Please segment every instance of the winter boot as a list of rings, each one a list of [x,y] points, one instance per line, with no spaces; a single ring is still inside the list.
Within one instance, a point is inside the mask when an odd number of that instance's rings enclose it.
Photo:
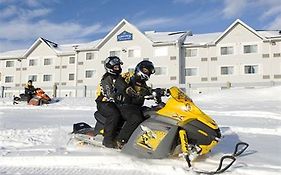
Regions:
[[[102,143],[102,145],[103,145],[108,148],[118,148],[116,142],[115,142],[111,140],[104,139]]]

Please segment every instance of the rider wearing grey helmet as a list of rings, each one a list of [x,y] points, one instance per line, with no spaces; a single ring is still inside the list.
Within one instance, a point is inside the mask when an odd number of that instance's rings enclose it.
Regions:
[[[105,59],[104,65],[106,72],[103,76],[98,87],[97,92],[97,97],[96,101],[98,110],[106,119],[104,126],[104,138],[102,144],[107,147],[112,148],[117,148],[117,145],[115,141],[116,134],[121,117],[121,116],[120,112],[115,103],[114,100],[116,94],[115,83],[116,80],[120,75],[122,71],[121,65],[123,65],[123,63],[118,56],[110,56]]]

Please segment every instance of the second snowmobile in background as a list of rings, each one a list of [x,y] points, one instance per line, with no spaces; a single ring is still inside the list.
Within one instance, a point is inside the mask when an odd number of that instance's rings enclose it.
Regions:
[[[52,102],[53,102],[51,98],[40,88],[36,88],[34,96],[30,100],[28,103],[30,105],[39,106],[44,104],[48,104]],[[24,95],[26,94],[20,94],[20,97],[14,97],[13,102],[13,104],[17,104],[21,102],[22,101],[26,102],[27,100],[27,96]],[[55,101],[57,101],[56,99]]]

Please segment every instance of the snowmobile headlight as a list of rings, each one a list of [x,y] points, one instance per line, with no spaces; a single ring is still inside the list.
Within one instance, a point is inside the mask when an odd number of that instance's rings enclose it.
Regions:
[[[191,110],[191,106],[188,104],[186,104],[183,108],[183,110],[187,112]]]

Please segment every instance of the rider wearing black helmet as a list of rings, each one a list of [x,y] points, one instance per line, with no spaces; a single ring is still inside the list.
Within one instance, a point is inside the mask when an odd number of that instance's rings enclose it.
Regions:
[[[137,64],[134,72],[129,72],[125,73],[117,79],[115,85],[117,92],[115,101],[121,113],[124,120],[126,121],[118,136],[117,135],[117,140],[119,144],[125,144],[129,139],[132,133],[143,120],[143,115],[141,109],[144,103],[144,96],[151,94],[151,88],[147,86],[146,81],[148,81],[151,75],[155,73],[154,65],[151,61],[144,60]]]
[[[28,80],[28,82],[25,87],[25,95],[27,98],[27,103],[29,103],[29,102],[33,97],[35,93],[35,88],[32,84],[32,80]]]
[[[153,63],[150,61],[146,60],[139,62],[135,69],[135,76],[137,80],[137,81],[144,82],[148,80],[149,80],[150,76],[150,75],[155,73],[155,69]]]
[[[104,134],[103,145],[110,148],[116,148],[117,146],[115,140],[118,124],[121,118],[121,115],[119,110],[115,104],[114,101],[116,93],[115,86],[115,82],[116,80],[120,75],[122,71],[121,65],[123,65],[123,63],[118,56],[110,56],[105,59],[104,65],[106,72],[102,77],[102,78],[98,87],[97,94],[97,100],[96,98],[97,107],[98,111],[106,118],[106,121],[104,125]]]

